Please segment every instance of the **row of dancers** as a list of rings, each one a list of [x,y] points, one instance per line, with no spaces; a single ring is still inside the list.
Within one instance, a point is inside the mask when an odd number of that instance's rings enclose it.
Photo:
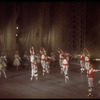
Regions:
[[[92,63],[91,65],[90,59],[90,55],[89,51],[85,48],[81,51],[81,54],[77,56],[80,56],[80,67],[81,65],[80,71],[81,69],[81,74],[83,74],[86,69],[87,74],[88,84],[88,96],[94,96],[94,83],[95,81],[94,72],[96,72],[100,71],[100,69],[94,69],[94,65]],[[95,61],[100,61],[100,59],[92,59]],[[100,80],[98,82],[100,85]]]
[[[24,57],[25,58],[22,63],[26,66],[25,68],[27,68],[28,64],[28,61],[30,61],[31,65],[31,76],[30,80],[32,81],[34,77],[37,81],[38,79],[38,62],[40,62],[42,67],[42,73],[44,77],[45,73],[48,73],[49,75],[50,71],[50,63],[51,57],[47,55],[47,54],[46,50],[42,47],[40,49],[40,55],[38,55],[35,51],[34,47],[32,46],[30,49],[30,56],[27,55],[27,52],[25,52]],[[96,72],[100,71],[99,69],[95,69],[93,68],[93,64],[90,63],[90,55],[87,49],[85,47],[82,52],[81,50],[81,54],[77,55],[77,58],[79,55],[80,59],[80,63],[81,69],[80,67],[81,73],[82,75],[85,71],[86,69],[88,81],[88,96],[92,96],[94,95],[94,91],[93,90],[94,86],[93,82],[95,81],[94,74],[94,72]],[[63,51],[62,49],[58,48],[59,58],[59,63],[61,74],[64,73],[65,81],[65,83],[68,83],[69,79],[68,71],[69,67],[69,57],[72,55],[66,52],[68,51]],[[15,65],[18,71],[18,69],[20,64],[21,58],[18,53],[18,51],[17,51],[14,57],[15,57],[14,62],[13,61],[14,67]],[[5,79],[6,77],[7,79],[7,76],[4,70]],[[100,59],[94,59],[92,60],[100,61]],[[0,66],[4,66],[4,65],[0,63]],[[0,67],[1,68],[0,70],[4,68]]]
[[[42,46],[40,49],[40,51],[37,50],[36,52],[33,46],[31,47],[29,53],[30,51],[30,55],[29,56],[27,51],[24,52],[24,54],[22,58],[19,56],[19,52],[17,50],[14,56],[14,59],[13,64],[16,68],[16,70],[19,70],[22,64],[23,67],[24,66],[25,66],[25,70],[29,68],[30,65],[29,64],[34,61],[31,61],[35,59],[36,59],[37,65],[38,67],[41,62],[41,50]],[[53,62],[57,61],[56,60],[54,52],[51,52],[51,56],[50,54],[51,58],[51,60],[49,61]],[[45,49],[45,51],[46,51],[46,50]],[[33,58],[32,59],[32,57],[33,57]],[[49,56],[49,58],[50,58],[50,57]],[[52,64],[53,64],[54,63],[52,63]]]
[[[52,63],[52,64],[56,61],[54,52],[51,52],[51,57],[49,56],[47,56],[46,51],[45,49],[41,47],[40,50],[40,52],[35,51],[34,47],[33,46],[31,47],[29,53],[30,51],[30,55],[29,56],[27,51],[25,51],[23,57],[21,58],[18,51],[16,51],[14,57],[13,64],[18,72],[19,68],[20,70],[22,66],[25,66],[25,70],[29,68],[30,68],[29,66],[31,65],[31,80],[33,79],[33,75],[37,80],[38,78],[38,68],[40,64],[41,63],[43,70],[43,76],[46,72],[49,73],[50,71],[50,65],[49,65],[51,61]],[[3,58],[1,55],[0,58],[0,75],[1,77],[1,73],[2,71],[5,77],[6,79],[7,77],[6,73],[7,63],[7,56],[2,52],[3,54]]]
[[[94,76],[94,72],[96,72],[100,71],[100,69],[95,69],[93,68],[93,64],[90,63],[90,54],[86,48],[85,48],[80,52],[82,53],[76,56],[78,57],[79,55],[80,59],[80,68],[81,66],[80,70],[82,75],[85,71],[86,70],[88,81],[88,96],[94,96],[94,84],[95,80]],[[69,79],[68,75],[69,63],[69,56],[72,56],[70,54],[65,51],[65,52],[59,48],[58,50],[59,56],[59,62],[61,71],[61,75],[63,71],[64,72],[65,78],[65,82],[67,83]],[[100,61],[100,59],[94,59],[92,60],[99,61]],[[100,85],[100,80],[98,82]]]

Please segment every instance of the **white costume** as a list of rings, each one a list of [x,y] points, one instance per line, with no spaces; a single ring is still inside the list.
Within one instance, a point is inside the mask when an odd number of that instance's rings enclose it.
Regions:
[[[77,56],[80,56],[80,66],[81,68],[80,67],[81,73],[86,69],[81,65],[84,65],[84,54],[82,54]]]
[[[63,69],[62,68],[62,64],[63,54],[59,51],[58,50],[59,56],[59,61],[61,72]]]
[[[50,58],[52,57],[46,56],[46,72],[49,73],[50,71],[50,64],[49,66],[50,62],[49,59],[52,59]]]
[[[31,79],[29,80],[32,80],[35,75],[36,80],[38,80],[38,72],[37,63],[37,59],[35,57],[35,53],[34,49],[32,50],[30,50],[30,55],[31,53],[30,57],[31,67]]]
[[[31,63],[31,79],[32,81],[33,77],[38,78],[38,71],[37,64],[37,60],[36,59],[32,62]],[[36,80],[37,80],[37,79],[36,78]]]
[[[14,59],[13,65],[16,66],[22,65],[21,64],[20,60],[21,60],[20,56],[17,54],[15,54]]]
[[[42,55],[43,51],[46,56],[46,50],[43,48],[44,49],[40,50],[40,55],[41,53]]]
[[[68,79],[69,81],[68,72],[68,59],[66,58],[65,57],[62,61],[62,66],[65,77],[65,81],[67,84]]]
[[[100,61],[100,59],[95,59],[96,61]]]
[[[30,50],[30,55],[31,53],[30,58],[30,62],[34,62],[35,58],[35,51],[34,50]]]
[[[88,84],[88,96],[93,96],[93,90],[94,86],[93,83],[95,80],[94,76],[94,72],[96,72],[100,71],[100,70],[96,70],[91,67],[94,65],[90,64],[89,65],[89,70],[85,65],[84,67],[86,68],[87,72]]]
[[[90,57],[86,55],[85,58],[85,65],[88,70],[89,68],[90,60],[89,62],[90,58]]]
[[[46,55],[45,54],[41,54],[41,65],[43,69],[43,76],[46,70],[46,60],[45,62],[46,58]]]
[[[94,72],[98,72],[92,68],[93,69],[89,69],[87,72],[88,76],[88,91],[90,94],[91,95],[93,91],[94,86],[93,83],[95,81],[94,76]]]

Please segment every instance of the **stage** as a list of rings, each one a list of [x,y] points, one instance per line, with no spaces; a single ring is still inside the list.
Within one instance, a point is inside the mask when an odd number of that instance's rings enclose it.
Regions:
[[[26,70],[22,69],[18,71],[15,70],[15,68],[11,68],[7,69],[7,74],[8,78],[6,79],[5,80],[3,73],[2,76],[0,79],[0,98],[13,99],[48,99],[83,99],[89,99],[93,98],[98,99],[96,98],[100,99],[100,85],[95,86],[97,85],[96,84],[100,78],[100,72],[96,72],[95,75],[95,79],[96,79],[94,91],[95,92],[95,96],[93,97],[88,97],[88,85],[87,80],[86,73],[82,74],[80,72],[80,67],[78,62],[74,62],[69,64],[69,72],[68,74],[69,78],[69,82],[66,84],[64,80],[64,74],[61,75],[60,72],[60,68],[58,63],[56,61],[55,65],[52,65],[50,69],[50,74],[45,74],[45,76],[42,75],[42,68],[40,65],[38,69],[39,71],[39,79],[37,82],[34,78],[31,82],[30,79],[31,71],[30,69],[25,71]],[[94,65],[97,66],[94,68],[98,68],[98,64]]]

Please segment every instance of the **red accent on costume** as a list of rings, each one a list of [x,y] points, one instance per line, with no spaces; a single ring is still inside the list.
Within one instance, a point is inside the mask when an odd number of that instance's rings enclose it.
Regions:
[[[43,53],[41,56],[41,58],[43,54],[45,57],[46,57],[45,53],[44,55]],[[44,61],[46,59],[40,59]]]
[[[90,66],[93,66],[93,64],[90,64]]]
[[[80,56],[80,60],[83,60],[84,59],[83,56]]]
[[[93,69],[92,69],[90,73],[89,74],[90,68],[88,71],[88,76],[89,78],[93,78],[93,83],[95,81]]]
[[[88,61],[84,61],[88,63],[90,62]]]
[[[32,62],[31,64],[34,64],[36,67],[36,64]]]
[[[63,64],[65,66],[69,64]]]
[[[89,61],[90,60],[84,62],[90,63],[89,62]],[[89,59],[89,56],[87,56],[88,58]]]
[[[65,66],[64,70],[66,70],[66,65],[69,65],[67,64],[62,64]],[[68,62],[67,58],[66,61]]]
[[[31,55],[33,55],[34,51],[35,50],[31,50]]]

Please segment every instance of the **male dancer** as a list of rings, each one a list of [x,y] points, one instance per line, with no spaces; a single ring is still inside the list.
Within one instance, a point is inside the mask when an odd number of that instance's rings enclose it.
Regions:
[[[30,49],[30,56],[31,68],[31,79],[29,80],[31,80],[34,78],[32,77],[36,75],[34,75],[35,71],[35,67],[37,66],[35,59],[35,51],[33,45]]]
[[[41,54],[41,65],[43,69],[43,76],[44,76],[46,69],[46,56],[44,51],[42,51]]]
[[[68,69],[69,65],[68,67],[68,61],[67,56],[69,56],[65,54],[63,57],[62,62],[62,66],[65,78],[65,83],[67,83],[69,79],[68,74]]]
[[[62,75],[63,70],[62,65],[63,53],[63,51],[59,48],[58,47],[59,58],[59,62],[61,73]]]
[[[34,76],[37,81],[38,79],[38,70],[37,66],[38,68],[37,63],[37,58],[36,55],[34,61],[31,62],[31,79],[29,80],[33,80],[33,78]]]
[[[83,66],[87,71],[88,84],[88,96],[94,96],[94,92],[93,94],[94,90],[93,92],[94,85],[93,82],[95,81],[94,74],[94,72],[96,72],[100,71],[100,70],[93,69],[93,65],[91,64],[89,64],[89,68],[87,68],[87,67],[83,65]]]
[[[80,55],[77,56],[80,56],[80,63],[81,69],[80,67],[81,73],[82,74],[83,74],[85,69],[84,68],[82,65],[84,64],[84,59],[85,55],[84,54],[82,50]]]
[[[86,51],[85,56],[85,65],[87,68],[88,69],[89,69],[90,61],[90,55],[87,49],[85,48],[84,50]]]

